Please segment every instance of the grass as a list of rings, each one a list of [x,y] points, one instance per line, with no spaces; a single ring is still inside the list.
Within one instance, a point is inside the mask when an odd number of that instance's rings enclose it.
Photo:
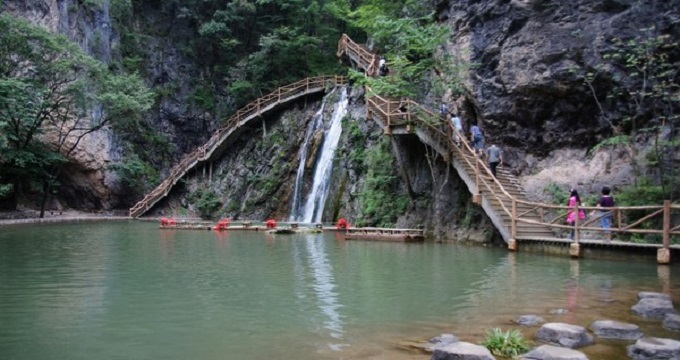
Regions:
[[[501,356],[514,359],[519,357],[523,353],[527,352],[530,348],[528,341],[524,338],[519,330],[515,329],[504,332],[499,328],[495,328],[486,331],[485,338],[482,345],[489,349],[494,355]]]

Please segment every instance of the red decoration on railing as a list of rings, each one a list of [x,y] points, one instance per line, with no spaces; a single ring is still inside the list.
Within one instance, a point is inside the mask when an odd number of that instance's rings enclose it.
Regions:
[[[214,228],[214,230],[226,230],[229,228],[231,219],[229,218],[224,218],[226,219],[221,219]]]
[[[345,218],[340,218],[337,223],[336,226],[337,229],[347,229],[349,226],[349,224]]]
[[[177,224],[176,220],[173,218],[167,218],[163,217],[162,219],[161,217],[161,226],[176,226]]]
[[[272,219],[267,219],[265,223],[267,229],[275,229],[277,227],[277,223],[276,220]]]

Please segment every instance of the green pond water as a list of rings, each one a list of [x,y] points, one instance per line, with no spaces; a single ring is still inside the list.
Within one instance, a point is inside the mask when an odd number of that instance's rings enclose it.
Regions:
[[[511,321],[524,313],[540,315],[547,321],[567,322],[587,327],[596,319],[610,319],[638,323],[648,335],[678,339],[679,334],[663,330],[659,321],[646,321],[629,314],[639,291],[671,292],[677,305],[680,274],[678,266],[659,266],[649,260],[618,262],[509,252],[503,248],[477,247],[438,243],[410,244],[344,240],[340,234],[274,235],[258,232],[217,232],[205,230],[160,230],[155,223],[131,221],[123,222],[0,227],[0,359],[258,359],[426,359],[430,357],[405,346],[408,340],[422,340],[450,332],[469,342],[480,343],[486,330],[499,325],[502,329],[519,328]],[[625,357],[625,343],[598,341],[597,345],[582,349],[593,359],[613,359]],[[531,339],[537,328],[520,328],[525,336]],[[557,309],[569,310],[565,315],[551,314]]]

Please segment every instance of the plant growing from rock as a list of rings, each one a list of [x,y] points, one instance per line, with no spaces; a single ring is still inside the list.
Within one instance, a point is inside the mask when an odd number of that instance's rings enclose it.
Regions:
[[[680,44],[669,35],[661,33],[653,26],[639,30],[639,35],[628,39],[615,38],[610,40],[614,49],[602,55],[602,62],[583,76],[584,84],[589,88],[600,111],[600,117],[611,129],[613,136],[603,141],[594,147],[592,152],[606,146],[617,145],[624,146],[635,172],[641,174],[638,162],[636,144],[639,135],[652,134],[654,138],[654,145],[651,151],[655,161],[648,161],[647,165],[655,174],[656,181],[661,187],[663,198],[672,200],[677,194],[679,174],[674,169],[672,154],[677,153],[680,143],[677,138],[680,104],[680,84],[678,80],[679,71],[677,65]],[[608,87],[603,83],[610,83]]]
[[[512,358],[517,358],[522,354],[526,352],[530,349],[530,345],[524,338],[519,330],[514,329],[504,332],[499,328],[494,328],[486,331],[485,338],[482,345],[489,349],[494,355]]]

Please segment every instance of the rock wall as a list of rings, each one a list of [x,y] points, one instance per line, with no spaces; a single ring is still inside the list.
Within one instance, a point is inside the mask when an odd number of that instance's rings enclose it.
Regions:
[[[603,55],[614,48],[614,38],[630,39],[641,34],[641,29],[654,27],[653,35],[670,35],[672,39],[680,39],[680,1],[642,0],[578,0],[574,1],[538,0],[512,0],[494,1],[462,0],[442,2],[439,18],[450,25],[453,35],[445,48],[446,52],[473,64],[468,74],[462,74],[467,80],[467,94],[451,100],[466,124],[479,123],[486,135],[487,143],[494,142],[504,147],[506,163],[520,175],[530,177],[526,182],[533,184],[530,193],[536,199],[545,199],[539,188],[545,185],[532,175],[543,172],[543,181],[597,188],[603,183],[619,185],[631,184],[634,175],[621,157],[619,148],[603,156],[614,161],[606,162],[588,156],[585,151],[612,134],[612,125],[602,120],[595,95],[616,126],[622,115],[616,109],[624,109],[626,99],[608,99],[605,94],[630,82],[620,68],[602,67]],[[584,81],[585,74],[599,72],[590,89]],[[567,174],[563,170],[575,167],[580,170]]]

